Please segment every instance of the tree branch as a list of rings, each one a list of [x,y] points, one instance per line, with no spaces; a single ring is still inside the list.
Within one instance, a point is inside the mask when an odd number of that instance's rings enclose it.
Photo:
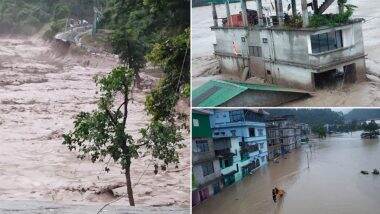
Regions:
[[[117,125],[117,121],[113,116],[109,109],[106,109],[106,112],[108,116],[109,116],[111,120],[114,124],[115,125]]]
[[[126,104],[125,103],[124,101],[118,108],[117,111],[120,111],[121,107]]]

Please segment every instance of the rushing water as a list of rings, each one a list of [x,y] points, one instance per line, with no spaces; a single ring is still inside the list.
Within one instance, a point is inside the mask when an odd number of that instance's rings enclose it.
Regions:
[[[272,213],[281,214],[315,214],[319,213],[330,214],[337,213],[354,214],[377,213],[380,208],[380,176],[372,175],[362,175],[359,171],[364,170],[371,171],[375,168],[380,168],[380,148],[379,139],[369,140],[361,140],[359,131],[352,134],[342,134],[331,136],[321,141],[317,140],[311,150],[307,145],[293,152],[276,164],[272,163],[236,184],[226,188],[220,193],[194,209],[195,214],[249,213],[262,214]],[[286,191],[285,197],[277,203],[273,203],[271,196],[271,190],[274,186],[278,186]],[[306,150],[310,156],[310,168],[307,168]]]

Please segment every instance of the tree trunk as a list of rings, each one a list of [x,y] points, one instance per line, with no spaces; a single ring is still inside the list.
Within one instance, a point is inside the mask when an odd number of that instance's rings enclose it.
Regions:
[[[133,195],[132,184],[130,174],[130,166],[128,166],[127,168],[126,166],[125,172],[127,188],[127,192],[130,206],[135,206],[134,198]]]

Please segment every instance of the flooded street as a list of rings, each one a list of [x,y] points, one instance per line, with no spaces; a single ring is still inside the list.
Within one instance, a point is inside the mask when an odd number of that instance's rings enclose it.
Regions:
[[[313,97],[286,104],[286,106],[308,106],[321,107],[354,106],[363,107],[380,105],[380,57],[380,41],[378,37],[380,30],[378,27],[380,24],[380,1],[372,1],[368,0],[356,1],[347,1],[359,7],[354,12],[354,17],[361,17],[367,20],[363,24],[363,28],[365,51],[368,56],[366,60],[367,72],[367,77],[368,81],[341,88],[330,88],[317,91]],[[239,80],[240,76],[222,75],[218,73],[219,68],[217,60],[213,55],[213,45],[215,42],[215,36],[210,28],[213,24],[210,6],[193,8],[192,13],[192,64],[193,68],[192,73],[192,84],[195,89],[211,79],[220,79]],[[224,5],[217,5],[218,17],[225,17],[226,14]],[[237,13],[240,9],[240,3],[230,4],[231,14]],[[248,1],[246,6],[250,9],[256,9],[256,1]],[[263,0],[263,7],[270,7],[270,0]],[[257,82],[257,79],[250,79],[249,82]]]
[[[193,213],[198,214],[214,214],[230,213],[243,214],[247,213],[264,214],[272,213],[279,214],[318,214],[322,213],[327,214],[343,213],[348,214],[368,214],[377,213],[380,208],[380,176],[372,175],[362,175],[359,171],[364,170],[371,171],[375,168],[380,168],[380,140],[361,140],[359,131],[352,134],[338,134],[321,141],[315,140],[311,153],[307,145],[287,155],[286,159],[281,158],[279,163],[271,163],[267,166],[260,169],[253,175],[247,177],[240,182],[226,188],[199,206],[195,207]],[[272,200],[271,190],[275,185],[286,190],[286,196],[275,204]],[[310,168],[307,167],[306,151],[309,151],[310,159]]]
[[[61,48],[55,48],[35,38],[20,38],[0,37],[0,194],[0,201],[9,200],[15,201],[19,200],[50,201],[65,203],[104,203],[116,199],[109,186],[116,185],[122,186],[116,191],[121,194],[126,192],[124,185],[125,179],[118,164],[111,164],[109,174],[104,171],[104,164],[100,163],[93,164],[88,158],[82,161],[76,158],[77,154],[68,150],[66,146],[62,145],[62,134],[68,132],[73,126],[74,117],[81,111],[91,111],[96,107],[97,95],[97,89],[93,79],[96,75],[108,73],[119,62],[116,56],[103,54],[97,55],[84,55],[71,50],[63,54]],[[167,172],[161,172],[154,176],[154,168],[150,161],[150,157],[146,157],[132,161],[132,183],[135,184],[141,175],[147,170],[139,183],[134,190],[136,205],[153,206],[189,206],[189,173],[190,161],[189,148],[187,147],[181,151],[179,168],[170,167]],[[139,129],[145,126],[149,120],[144,108],[145,96],[151,86],[155,84],[158,78],[142,73],[144,90],[136,90],[133,94],[133,101],[130,105],[127,127],[128,131],[135,139],[139,139]],[[127,200],[121,199],[118,204],[127,204]],[[186,135],[184,143],[188,141]]]

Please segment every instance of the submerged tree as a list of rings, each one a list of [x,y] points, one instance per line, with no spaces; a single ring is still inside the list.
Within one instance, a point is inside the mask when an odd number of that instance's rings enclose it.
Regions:
[[[103,162],[106,157],[113,158],[113,161],[121,165],[126,178],[127,191],[129,202],[131,206],[135,205],[134,201],[130,170],[132,161],[142,155],[151,154],[154,160],[164,162],[162,168],[165,169],[168,164],[179,162],[178,151],[183,145],[178,142],[182,140],[181,136],[174,127],[168,124],[159,122],[150,124],[150,126],[142,131],[143,138],[139,140],[135,140],[131,135],[126,132],[128,113],[128,105],[131,99],[130,95],[133,87],[133,83],[135,72],[124,67],[117,67],[108,75],[102,78],[99,78],[95,81],[100,88],[100,98],[98,102],[97,109],[91,112],[82,112],[76,117],[73,130],[64,136],[64,143],[70,150],[74,150],[79,152],[78,158],[83,159],[87,156],[91,157],[92,163],[98,161]],[[118,101],[117,97],[121,97],[122,101]],[[108,173],[109,169],[106,165],[105,169]]]

